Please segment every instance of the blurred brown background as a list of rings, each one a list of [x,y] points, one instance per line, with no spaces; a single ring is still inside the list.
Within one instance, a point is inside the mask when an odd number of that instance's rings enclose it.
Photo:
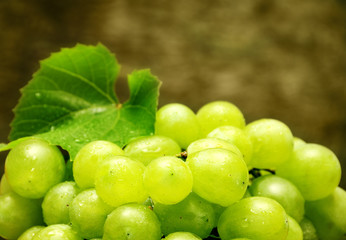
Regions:
[[[295,135],[309,142],[320,143],[332,149],[337,155],[342,163],[344,171],[342,186],[346,188],[346,8],[346,2],[341,0],[245,0],[239,1],[203,0],[195,1],[177,0],[173,1],[159,0],[144,1],[140,0],[90,0],[86,1],[60,0],[0,0],[0,7],[0,142],[6,142],[10,129],[9,124],[13,117],[12,111],[20,96],[19,89],[25,85],[39,66],[38,62],[63,47],[73,47],[77,42],[89,44],[102,43],[115,53],[122,66],[121,74],[117,84],[117,92],[121,99],[125,100],[127,96],[126,75],[135,69],[148,68],[163,82],[160,98],[160,105],[172,102],[181,102],[196,110],[207,102],[221,99],[233,102],[242,110],[248,122],[261,118],[276,118],[286,123]],[[1,153],[0,158],[2,172],[5,154]]]

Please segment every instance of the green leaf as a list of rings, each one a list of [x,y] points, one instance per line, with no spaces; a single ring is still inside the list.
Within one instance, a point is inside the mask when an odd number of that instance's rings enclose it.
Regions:
[[[22,96],[14,111],[16,116],[11,124],[12,128],[10,135],[11,141],[24,137],[33,135],[47,140],[52,144],[59,145],[70,153],[72,159],[84,144],[94,140],[109,140],[123,147],[130,139],[140,136],[153,134],[156,110],[157,109],[160,81],[147,70],[134,71],[128,78],[130,97],[128,101],[123,104],[119,103],[114,91],[115,80],[119,71],[119,66],[114,56],[103,45],[89,46],[79,44],[75,47],[70,49],[63,49],[41,62],[41,67],[34,75],[32,80],[22,90]]]

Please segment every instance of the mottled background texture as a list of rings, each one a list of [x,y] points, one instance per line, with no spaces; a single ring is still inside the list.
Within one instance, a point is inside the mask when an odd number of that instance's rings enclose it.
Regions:
[[[64,47],[72,47],[77,43],[94,44],[101,42],[114,52],[122,66],[121,74],[116,86],[119,98],[125,100],[128,95],[126,77],[133,69],[148,68],[164,83],[161,88],[160,105],[172,102],[184,103],[196,111],[200,107],[207,102],[215,100],[228,100],[237,105],[243,112],[248,122],[261,118],[276,118],[286,123],[295,135],[307,141],[325,145],[334,151],[343,165],[344,175],[341,186],[346,187],[346,15],[346,2],[341,0],[245,0],[239,1],[203,0],[195,1],[177,0],[173,1],[163,0],[102,0],[75,1],[71,0],[0,0],[0,142],[6,142],[10,129],[9,125],[13,117],[12,111],[20,96],[19,89],[25,85],[39,66],[39,60],[46,58],[52,52]],[[1,153],[0,158],[2,172],[5,154]]]

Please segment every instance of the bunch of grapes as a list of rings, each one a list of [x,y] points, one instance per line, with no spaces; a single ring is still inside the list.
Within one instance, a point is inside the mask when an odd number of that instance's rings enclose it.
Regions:
[[[341,176],[340,162],[332,151],[318,144],[307,143],[293,135],[288,127],[280,121],[272,119],[262,119],[246,124],[243,114],[234,104],[222,100],[205,104],[196,114],[187,106],[180,104],[167,104],[157,111],[155,126],[155,135],[139,137],[130,141],[124,148],[103,140],[93,141],[83,146],[74,159],[68,159],[59,148],[41,139],[33,137],[22,141],[11,149],[6,159],[4,175],[1,180],[0,211],[0,236],[6,239],[33,240],[53,239],[70,240],[93,239],[116,240],[193,240],[204,239],[241,240],[345,240],[346,228],[346,192],[338,186]]]

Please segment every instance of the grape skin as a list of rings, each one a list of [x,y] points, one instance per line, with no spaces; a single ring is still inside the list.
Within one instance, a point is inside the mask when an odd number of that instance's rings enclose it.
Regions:
[[[175,157],[166,156],[164,157],[160,157],[152,161],[146,168],[144,172],[144,185],[148,193],[154,202],[158,202],[164,204],[175,204],[181,201],[192,191],[192,187],[193,181],[192,174],[188,166],[181,160]]]
[[[193,191],[203,198],[211,202],[225,207],[241,199],[247,189],[249,178],[248,171],[245,161],[237,155],[225,149],[217,149],[208,149],[197,152],[188,156],[186,161],[191,170],[193,177]]]
[[[96,172],[95,179],[95,185],[96,191],[103,201],[109,205],[116,207],[126,203],[135,202],[140,203],[144,202],[148,198],[148,194],[144,186],[143,177],[145,166],[140,162],[132,160],[130,158],[123,156],[113,156],[108,158],[104,161],[98,165]]]
[[[61,153],[57,147],[49,144],[49,143],[43,140],[35,138],[31,138],[20,143],[11,149],[7,157],[5,163],[5,173],[9,184],[12,190],[23,197],[39,199],[43,197],[50,188],[64,179],[65,175],[65,162]]]

